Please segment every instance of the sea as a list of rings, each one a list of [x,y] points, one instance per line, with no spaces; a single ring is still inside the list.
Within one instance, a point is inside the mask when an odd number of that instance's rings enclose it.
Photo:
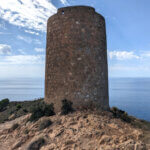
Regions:
[[[150,78],[109,78],[109,99],[110,107],[116,106],[117,107],[125,111],[130,115],[132,115],[138,118],[150,121]],[[4,79],[0,79],[0,100],[5,98],[9,98],[11,102],[12,101],[20,101],[31,100],[35,100],[39,98],[43,98],[44,96],[44,79],[40,78],[7,78]]]

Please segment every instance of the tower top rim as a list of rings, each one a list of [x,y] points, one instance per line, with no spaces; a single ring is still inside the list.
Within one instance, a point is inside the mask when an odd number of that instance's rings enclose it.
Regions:
[[[75,6],[72,6],[62,7],[57,10],[57,14],[58,13],[62,12],[60,13],[67,11],[75,10],[76,8],[76,10],[81,9],[79,10],[83,9],[90,10],[95,12],[95,8],[94,8],[90,6],[79,5]]]

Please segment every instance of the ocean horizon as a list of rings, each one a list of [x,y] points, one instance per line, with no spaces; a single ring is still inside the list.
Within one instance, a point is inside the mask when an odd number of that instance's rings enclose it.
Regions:
[[[120,109],[124,110],[130,115],[132,115],[138,118],[150,121],[150,78],[109,78],[109,99],[110,107],[116,106]],[[39,98],[43,98],[44,96],[44,79],[42,78],[1,78],[0,81],[0,100],[5,98],[9,98],[11,102],[12,101],[18,101],[35,100]]]

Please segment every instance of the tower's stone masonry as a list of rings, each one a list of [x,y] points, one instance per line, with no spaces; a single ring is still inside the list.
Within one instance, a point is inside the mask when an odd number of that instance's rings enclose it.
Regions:
[[[48,103],[54,103],[56,111],[59,111],[61,106],[61,100],[66,99],[72,101],[75,108],[85,107],[92,103],[98,107],[104,109],[109,109],[108,88],[108,81],[107,58],[106,35],[105,26],[105,22],[104,18],[100,14],[96,13],[94,8],[90,7],[80,6],[75,7],[67,7],[58,9],[57,13],[48,19],[47,30],[47,40],[46,63],[45,88],[45,101]]]

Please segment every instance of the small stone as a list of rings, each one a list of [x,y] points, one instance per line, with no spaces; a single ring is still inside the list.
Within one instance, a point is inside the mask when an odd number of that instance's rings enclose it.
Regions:
[[[101,145],[110,143],[110,142],[112,139],[113,138],[106,135],[103,135],[99,143]]]
[[[78,21],[76,21],[76,24],[80,24],[80,22]]]
[[[15,114],[12,114],[11,117],[10,115],[8,119],[11,120],[15,119],[16,115],[15,117]]]
[[[146,145],[145,144],[141,144],[137,143],[139,144],[135,144],[135,149],[133,150],[146,150]]]
[[[79,60],[79,61],[83,59],[80,57],[76,59]]]
[[[64,129],[61,129],[56,135],[55,137],[60,136],[64,131]]]
[[[12,147],[13,147],[12,150],[19,148],[23,143],[23,141],[21,140],[17,141]]]
[[[73,140],[69,140],[65,142],[65,145],[71,145],[75,143]]]

